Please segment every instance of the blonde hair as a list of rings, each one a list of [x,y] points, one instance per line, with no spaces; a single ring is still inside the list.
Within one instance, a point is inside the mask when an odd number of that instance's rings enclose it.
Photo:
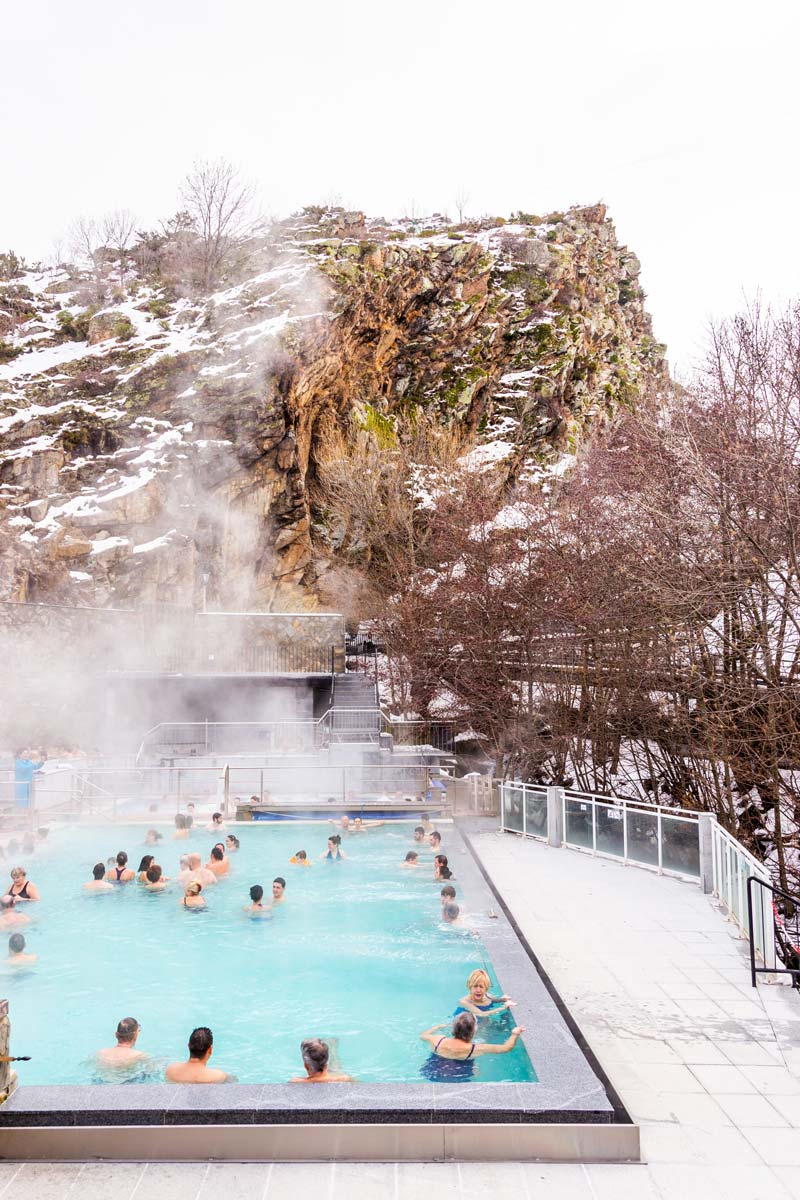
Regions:
[[[489,976],[485,970],[481,969],[475,969],[469,976],[466,983],[467,988],[470,989],[476,984],[482,982],[488,991],[491,982]]]
[[[196,896],[202,892],[202,886],[200,882],[196,880],[192,880],[187,885],[185,891],[185,895]]]

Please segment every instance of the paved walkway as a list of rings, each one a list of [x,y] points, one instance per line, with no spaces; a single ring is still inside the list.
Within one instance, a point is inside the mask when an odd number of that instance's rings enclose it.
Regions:
[[[641,1129],[644,1165],[428,1164],[116,1164],[0,1164],[0,1200],[24,1196],[36,1200],[140,1200],[156,1194],[163,1200],[294,1200],[302,1194],[326,1200],[468,1200],[489,1195],[496,1200],[691,1200],[695,1197],[730,1200],[800,1200],[800,995],[778,984],[751,989],[744,944],[697,887],[637,869],[489,831],[474,838],[482,858],[529,941]]]

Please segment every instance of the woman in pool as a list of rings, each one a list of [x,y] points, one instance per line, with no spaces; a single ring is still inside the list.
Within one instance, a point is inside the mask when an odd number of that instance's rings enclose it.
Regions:
[[[201,894],[202,890],[202,884],[197,880],[192,880],[187,884],[182,902],[182,906],[187,909],[201,910],[206,907],[204,899]]]
[[[449,868],[447,856],[443,854],[438,854],[434,860],[434,878],[437,880],[450,880],[455,878]]]
[[[467,995],[460,999],[454,1015],[464,1012],[470,1013],[478,1019],[489,1016],[495,1016],[506,1011],[517,1003],[505,995],[495,999],[490,993],[490,977],[484,969],[475,969],[466,980]]]
[[[134,871],[128,867],[128,856],[126,852],[120,850],[117,854],[113,864],[109,868],[106,874],[106,879],[113,883],[127,883],[134,880],[136,876]]]
[[[6,894],[13,898],[15,902],[23,901],[40,901],[40,894],[36,885],[27,879],[25,868],[15,866],[10,873],[12,882]]]
[[[154,855],[150,854],[142,856],[138,869],[137,881],[141,883],[147,883],[147,872],[154,860]]]
[[[225,841],[225,850],[228,854],[236,852],[240,849],[240,841],[234,834],[227,834]]]
[[[433,1082],[470,1081],[474,1074],[474,1059],[485,1054],[503,1054],[513,1050],[519,1037],[524,1031],[524,1027],[514,1027],[505,1042],[497,1044],[474,1042],[477,1020],[471,1012],[462,1012],[454,1019],[451,1036],[437,1034],[447,1025],[438,1025],[420,1034],[421,1039],[428,1042],[432,1048],[432,1052],[421,1068],[422,1076]]]
[[[327,840],[327,851],[321,855],[321,858],[331,861],[343,861],[346,857],[345,853],[341,849],[341,837],[337,834],[333,834]]]

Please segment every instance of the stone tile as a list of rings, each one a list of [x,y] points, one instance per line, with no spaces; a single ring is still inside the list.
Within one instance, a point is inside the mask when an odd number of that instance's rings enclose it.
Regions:
[[[401,1163],[396,1165],[397,1200],[429,1200],[440,1197],[456,1200],[460,1197],[461,1189],[459,1165],[454,1163]],[[267,1200],[274,1200],[270,1195]]]
[[[729,1117],[721,1107],[716,1099],[706,1094],[681,1093],[673,1094],[662,1093],[659,1098],[669,1113],[668,1119],[676,1121],[683,1127],[697,1127],[703,1129],[730,1127],[732,1123]]]
[[[394,1163],[336,1163],[332,1165],[331,1187],[328,1196],[329,1200],[395,1200],[396,1192],[395,1167]]]
[[[571,1164],[521,1164],[521,1170],[524,1187],[520,1194],[519,1200],[586,1200],[594,1200],[594,1195],[583,1166]],[[486,1195],[485,1200],[491,1200],[491,1188]],[[398,1200],[405,1200],[403,1194],[399,1191]]]
[[[774,1066],[745,1066],[741,1068],[742,1072],[753,1085],[763,1094],[768,1096],[789,1095],[800,1095],[800,1082],[785,1067]]]
[[[492,1200],[519,1200],[520,1194],[524,1192],[524,1181],[520,1163],[487,1163],[471,1162],[458,1164],[461,1186],[461,1195],[464,1200],[483,1200],[491,1194]]]
[[[737,1127],[758,1127],[785,1128],[791,1124],[778,1110],[772,1102],[758,1094],[746,1095],[722,1095],[718,1097],[718,1102]],[[800,1103],[800,1098],[789,1097],[786,1099],[797,1099]]]
[[[684,1130],[689,1141],[698,1151],[702,1160],[713,1166],[726,1164],[736,1166],[758,1165],[760,1160],[750,1141],[738,1129],[731,1126],[709,1129],[705,1129],[694,1126],[683,1126]]]
[[[707,1092],[713,1095],[730,1094],[748,1094],[757,1091],[754,1086],[736,1066],[700,1065],[692,1066],[692,1071]]]
[[[84,1164],[78,1163],[24,1163],[14,1181],[13,1189],[15,1196],[26,1197],[37,1200],[64,1200],[82,1172]]]
[[[741,1131],[769,1167],[782,1166],[800,1167],[800,1137],[795,1129],[745,1128]]]
[[[765,1045],[756,1041],[740,1042],[721,1042],[721,1047],[726,1057],[733,1065],[742,1066],[768,1066],[783,1065],[782,1062],[776,1062],[775,1056],[769,1052]]]
[[[674,1119],[668,1100],[663,1094],[652,1090],[643,1088],[639,1090],[626,1088],[621,1094],[621,1098],[629,1114],[636,1123],[649,1122],[668,1122]]]
[[[9,1163],[4,1163],[0,1162],[0,1197],[7,1193],[21,1168],[22,1164],[13,1162]]]
[[[771,1095],[768,1102],[792,1127],[800,1128],[800,1096],[792,1095]]]
[[[592,1193],[595,1200],[660,1200],[660,1195],[655,1186],[647,1166],[635,1164],[598,1164],[585,1166],[586,1174],[592,1188]]]
[[[145,1200],[149,1197],[163,1197],[163,1200],[196,1200],[210,1166],[206,1163],[151,1162],[147,1164],[137,1192],[138,1200]],[[74,1200],[80,1200],[79,1196]]]
[[[287,1162],[276,1162],[271,1165],[271,1171],[264,1200],[300,1200],[305,1196],[310,1200],[328,1200],[333,1172],[333,1165],[329,1163]],[[170,1196],[163,1200],[173,1200]]]
[[[683,1065],[640,1063],[635,1070],[644,1083],[654,1089],[661,1092],[702,1092],[705,1088],[692,1071],[711,1070],[715,1068],[698,1068],[691,1070]]]
[[[785,1191],[786,1196],[793,1200],[800,1200],[800,1174],[795,1167],[788,1167],[775,1165],[771,1168],[771,1172],[776,1179],[779,1180]],[[770,1193],[769,1200],[772,1200],[772,1193]]]
[[[677,1125],[671,1124],[655,1124],[642,1126],[640,1130],[642,1159],[649,1163],[669,1163],[696,1164],[702,1162],[702,1156],[687,1136],[686,1132]]]
[[[690,1066],[697,1065],[727,1065],[728,1061],[720,1045],[706,1038],[694,1040],[689,1040],[670,1038],[669,1044],[679,1057],[681,1061]]]
[[[214,1163],[209,1166],[196,1200],[215,1200],[219,1197],[223,1197],[227,1200],[262,1200],[266,1193],[271,1168],[271,1164],[259,1163]]]
[[[140,1163],[123,1163],[104,1162],[100,1163],[87,1163],[81,1173],[72,1193],[76,1200],[107,1200],[111,1196],[116,1200],[130,1200],[136,1190],[144,1173],[145,1165]]]

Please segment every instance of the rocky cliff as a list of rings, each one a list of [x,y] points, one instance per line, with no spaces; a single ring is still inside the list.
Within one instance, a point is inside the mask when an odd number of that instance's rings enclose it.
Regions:
[[[335,555],[315,518],[312,483],[321,452],[334,431],[389,446],[402,439],[420,411],[463,430],[475,460],[508,482],[562,471],[583,432],[595,419],[667,380],[662,348],[653,339],[635,255],[619,244],[602,205],[539,217],[520,214],[512,222],[486,221],[455,227],[438,218],[425,223],[368,221],[362,214],[313,208],[275,227],[248,248],[247,267],[235,284],[206,297],[180,297],[131,272],[117,298],[97,312],[80,308],[81,277],[73,271],[30,272],[0,286],[0,599],[121,607],[158,603],[237,610],[314,608]]]

